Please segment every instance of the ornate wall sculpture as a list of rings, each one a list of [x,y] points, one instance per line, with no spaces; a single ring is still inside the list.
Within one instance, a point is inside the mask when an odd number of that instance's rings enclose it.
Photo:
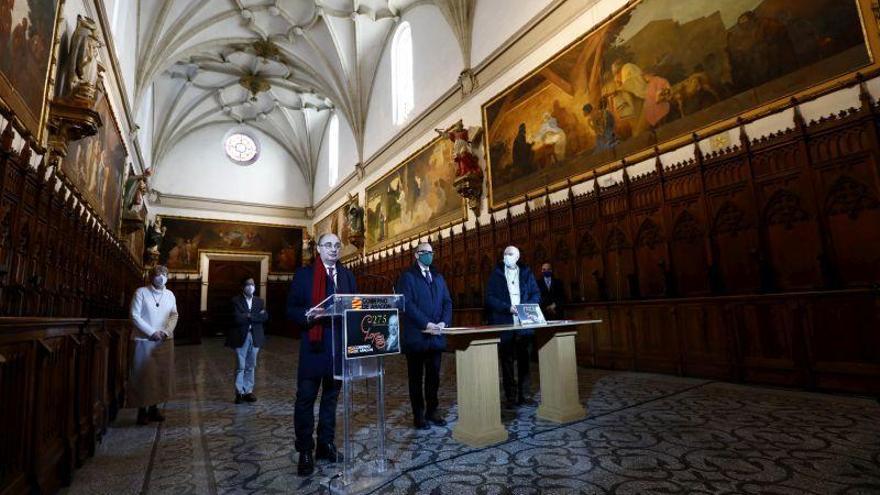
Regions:
[[[293,227],[172,217],[164,216],[161,228],[165,230],[164,237],[159,246],[159,262],[166,265],[170,270],[180,272],[197,272],[199,268],[199,251],[226,252],[251,252],[268,253],[271,257],[269,273],[291,273],[302,264],[302,248],[303,228]]]
[[[461,222],[466,218],[466,210],[453,185],[456,177],[456,166],[449,160],[453,153],[453,144],[448,138],[438,137],[422,148],[398,166],[366,189],[366,251],[375,251],[446,224]]]
[[[435,129],[441,136],[450,140],[453,144],[453,150],[450,159],[455,169],[455,178],[453,185],[460,196],[466,200],[470,209],[474,212],[475,216],[479,218],[483,188],[484,174],[480,162],[478,148],[482,147],[482,128],[478,127],[465,128],[463,122],[460,120],[447,129]]]
[[[733,126],[735,117],[755,109],[760,112],[787,105],[787,98],[799,92],[812,92],[830,86],[835,78],[875,65],[870,53],[878,48],[877,23],[860,19],[875,19],[868,0],[695,0],[684,3],[677,0],[643,0],[634,2],[483,106],[490,183],[490,209],[495,209],[571,177],[582,178],[590,171],[636,153],[679,140],[698,130]]]

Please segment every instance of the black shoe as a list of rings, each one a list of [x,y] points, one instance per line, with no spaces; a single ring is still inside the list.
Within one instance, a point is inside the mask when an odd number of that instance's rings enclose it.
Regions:
[[[427,422],[435,426],[443,427],[447,425],[447,423],[440,415],[437,411],[428,414],[426,417]]]
[[[163,422],[166,418],[161,414],[156,406],[150,406],[148,413],[148,420],[155,422]]]
[[[531,398],[530,397],[520,396],[517,401],[517,405],[522,406],[533,407],[538,405],[536,401],[535,401]]]
[[[418,417],[417,416],[414,420],[413,424],[415,429],[420,430],[428,430],[431,428],[430,427],[424,418]]]
[[[312,454],[309,450],[309,452],[300,452],[298,463],[297,475],[301,476],[307,476],[311,475],[314,471],[314,459]]]
[[[257,401],[257,399],[253,393],[247,393],[242,396],[243,400],[247,402],[252,403]]]
[[[147,409],[145,408],[140,408],[138,409],[137,420],[137,424],[140,425],[147,425],[149,420],[148,417]]]
[[[344,460],[344,456],[338,452],[335,446],[331,443],[328,444],[318,445],[315,454],[315,458],[321,460],[327,460],[333,463],[337,462],[341,462]]]
[[[243,401],[243,395],[239,393],[236,393],[235,396],[234,403],[237,404],[241,404]]]

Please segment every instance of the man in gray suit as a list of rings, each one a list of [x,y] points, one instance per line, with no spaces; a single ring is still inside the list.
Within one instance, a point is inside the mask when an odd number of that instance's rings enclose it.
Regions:
[[[265,338],[263,323],[268,320],[268,314],[265,309],[265,302],[260,298],[255,296],[255,282],[253,278],[247,278],[242,281],[242,293],[233,297],[232,302],[234,314],[234,323],[227,334],[226,345],[234,349],[237,363],[235,374],[235,405],[244,402],[253,402],[257,400],[253,392],[256,361],[259,350],[263,345]]]

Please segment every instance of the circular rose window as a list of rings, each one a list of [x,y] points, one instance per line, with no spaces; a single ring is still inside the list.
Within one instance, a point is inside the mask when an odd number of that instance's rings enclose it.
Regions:
[[[259,147],[256,139],[249,135],[239,132],[234,132],[226,137],[224,144],[225,151],[228,157],[237,164],[244,165],[248,165],[254,163],[258,157],[259,153]]]

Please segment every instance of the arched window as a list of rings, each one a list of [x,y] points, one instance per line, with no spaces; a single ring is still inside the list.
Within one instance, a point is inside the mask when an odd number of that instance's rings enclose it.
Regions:
[[[412,34],[409,22],[402,22],[397,29],[393,37],[391,50],[392,80],[393,120],[395,125],[400,125],[404,123],[414,107],[413,66]]]
[[[331,188],[337,184],[339,172],[339,123],[338,116],[334,115],[330,119],[328,134],[328,151],[329,173],[328,172],[329,185]]]

